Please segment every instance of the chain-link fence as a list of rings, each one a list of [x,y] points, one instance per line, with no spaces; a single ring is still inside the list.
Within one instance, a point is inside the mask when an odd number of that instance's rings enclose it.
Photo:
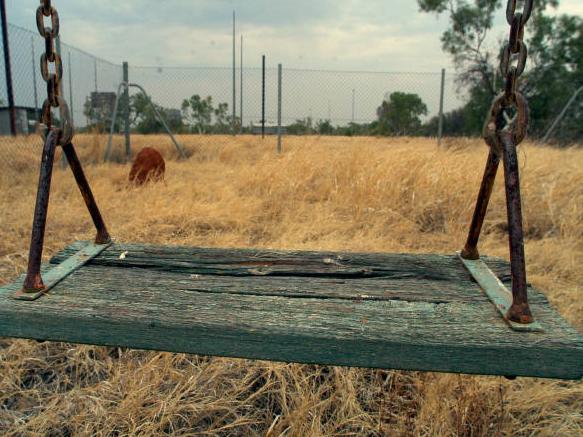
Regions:
[[[438,115],[441,79],[441,73],[400,73],[325,71],[289,69],[283,66],[282,96],[283,122],[285,128],[299,121],[312,120],[313,128],[319,122],[329,121],[332,126],[337,127],[374,122],[378,118],[377,111],[383,100],[389,98],[391,93],[400,92],[418,95],[427,108],[419,117],[423,121]],[[232,112],[232,68],[194,68],[140,67],[130,66],[130,81],[143,85],[156,103],[168,109],[181,110],[183,101],[196,94],[203,98],[211,96],[213,108],[224,102],[228,107],[226,112],[230,119]],[[262,71],[259,67],[243,68],[242,82],[240,69],[236,68],[237,88],[236,105],[236,117],[238,124],[242,120],[243,129],[262,124]],[[265,88],[265,108],[267,125],[277,123],[278,91],[277,67],[268,67],[266,71]],[[444,111],[453,109],[461,105],[464,98],[456,93],[455,75],[446,74]],[[212,133],[212,119],[208,131]]]
[[[6,75],[4,57],[0,58],[0,166],[32,159],[40,150],[40,138],[38,134],[38,123],[42,106],[47,94],[46,84],[40,75],[40,56],[45,50],[45,41],[38,33],[10,24],[8,30],[12,76],[12,85],[16,117],[16,137],[11,136],[10,113],[8,106],[8,87]],[[91,122],[88,117],[89,108],[96,95],[114,93],[122,77],[122,67],[94,56],[79,49],[59,41],[56,46],[62,57],[64,75],[61,83],[63,96],[69,104],[73,120],[76,126],[82,128],[87,127]],[[3,41],[1,46],[4,51]]]
[[[278,110],[278,68],[267,57],[267,68],[263,72],[261,59],[246,59],[243,67],[236,68],[235,107],[233,112],[233,68],[143,66],[129,65],[129,82],[141,85],[149,95],[146,99],[139,90],[132,88],[129,107],[121,98],[113,128],[112,157],[123,158],[123,127],[128,107],[132,134],[164,133],[165,129],[157,116],[158,112],[174,133],[197,136],[196,145],[212,144],[212,135],[231,134],[273,135],[277,132]],[[301,70],[283,66],[282,83],[282,130],[285,135],[319,134],[326,135],[437,135],[437,117],[440,109],[441,73],[339,71]],[[103,159],[116,101],[116,95],[123,80],[122,61],[116,64],[96,57],[63,42],[58,44],[64,67],[62,94],[69,103],[77,133],[79,147],[93,147],[92,153],[80,153],[86,161],[98,162]],[[38,122],[40,109],[46,96],[46,86],[39,72],[40,56],[44,50],[44,40],[36,33],[10,24],[8,30],[15,106],[18,123],[16,137],[11,137],[4,60],[0,58],[0,163],[12,165],[16,162],[34,162],[39,152]],[[457,88],[455,74],[445,74],[443,110],[447,112],[463,106],[466,97]],[[150,103],[158,110],[152,111]]]
[[[98,162],[103,159],[109,132],[113,128],[112,159],[124,159],[123,125],[129,117],[132,134],[148,134],[165,133],[165,123],[176,134],[196,136],[195,146],[213,144],[212,135],[231,134],[273,135],[277,132],[278,108],[281,102],[282,118],[283,135],[437,135],[442,73],[299,70],[283,65],[282,86],[282,101],[278,101],[278,66],[268,58],[265,72],[261,67],[262,59],[245,59],[244,67],[206,67],[129,66],[129,82],[143,86],[149,97],[132,87],[129,104],[122,98],[119,102],[117,116],[113,116],[118,91],[123,80],[122,60],[113,64],[62,42],[58,46],[63,62],[62,94],[69,103],[77,133],[77,143],[79,147],[89,146],[92,153],[81,153],[85,161]],[[40,74],[40,56],[44,51],[44,39],[37,33],[9,24],[8,29],[17,136],[11,136],[10,112],[8,106],[8,85],[5,71],[4,58],[0,56],[0,163],[12,165],[16,162],[34,161],[39,154],[38,120],[41,106],[46,96],[46,85]],[[443,97],[443,131],[446,136],[479,134],[491,96],[484,94],[482,101],[471,100],[459,83],[457,75],[448,73],[444,76]],[[541,139],[574,91],[570,91],[542,115],[535,107],[531,132]],[[582,102],[574,102],[556,132],[576,132],[568,138],[582,138],[580,118]],[[235,77],[235,97],[233,97],[233,72]],[[141,145],[136,141],[135,150]]]
[[[276,132],[278,105],[278,66],[268,64],[264,75],[259,58],[253,67],[248,59],[242,70],[239,66],[235,71],[236,83],[235,111],[233,115],[233,68],[223,68],[140,66],[129,65],[129,82],[142,85],[174,133],[204,135],[237,133],[270,135]],[[441,73],[402,73],[326,71],[292,69],[284,66],[282,86],[282,116],[283,132],[289,135],[308,134],[348,135],[371,134],[370,124],[378,120],[378,110],[384,100],[389,100],[393,93],[413,94],[419,97],[421,106],[412,117],[422,124],[438,115],[439,107]],[[37,33],[9,24],[9,38],[14,96],[18,121],[18,136],[14,139],[10,134],[6,79],[3,58],[0,62],[0,161],[9,162],[15,154],[30,150],[38,151],[37,127],[40,109],[47,90],[39,71],[39,58],[44,49],[44,41]],[[102,144],[109,131],[119,85],[123,78],[122,62],[115,64],[97,57],[62,42],[59,46],[65,72],[62,83],[62,93],[69,103],[77,132],[100,133]],[[132,132],[146,134],[164,132],[163,126],[139,97],[139,91],[133,91],[130,103]],[[463,101],[456,88],[454,75],[446,74],[444,110],[448,111],[461,105]],[[114,128],[113,149],[119,146],[125,108],[122,102]],[[434,125],[425,135],[437,135]],[[198,144],[204,143],[205,139],[199,137]]]

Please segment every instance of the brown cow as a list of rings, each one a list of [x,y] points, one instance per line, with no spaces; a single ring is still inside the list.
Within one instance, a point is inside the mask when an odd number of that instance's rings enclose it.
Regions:
[[[159,181],[164,179],[165,167],[165,163],[161,154],[156,150],[154,148],[146,147],[139,152],[132,166],[129,176],[129,181],[134,183],[137,185],[141,185],[150,180],[155,181]]]

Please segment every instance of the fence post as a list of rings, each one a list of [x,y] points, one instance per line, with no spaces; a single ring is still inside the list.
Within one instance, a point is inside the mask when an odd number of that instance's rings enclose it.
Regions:
[[[98,91],[98,78],[97,73],[98,75],[97,66],[97,60],[98,59],[94,58],[94,86],[96,94]]]
[[[355,121],[355,89],[352,89],[352,112],[351,121],[354,125]]]
[[[35,111],[35,116],[37,116],[39,122],[40,118],[39,114],[38,95],[37,82],[36,67],[37,63],[34,45],[34,38],[35,37],[31,36],[31,60],[32,64],[33,86],[34,99]]]
[[[16,112],[14,99],[12,74],[11,65],[10,46],[9,48],[8,27],[5,0],[0,0],[3,45],[5,69],[6,83],[9,110],[10,124],[10,128],[12,136],[16,136],[17,132],[16,127]]]
[[[123,62],[123,80],[126,85],[125,86],[123,99],[124,103],[124,124],[125,144],[126,162],[131,161],[131,144],[130,117],[130,108],[129,85],[129,66],[128,62]]]
[[[444,99],[445,76],[446,70],[442,68],[441,72],[441,76],[440,99],[439,113],[438,128],[438,147],[441,147],[442,138],[443,134],[443,121]]]
[[[74,122],[74,109],[73,94],[72,73],[71,53],[72,52],[68,51],[68,66],[69,88],[69,100],[71,119],[73,125],[75,125]]]
[[[282,66],[281,62],[278,66],[278,116],[277,137],[278,135],[277,142],[277,152],[279,155],[282,151]]]
[[[57,35],[55,42],[56,42],[55,47],[56,45],[56,52],[61,58],[62,60],[61,40],[60,35]],[[61,152],[61,167],[62,169],[66,169],[68,165],[68,162],[65,154]],[[64,95],[63,90],[63,86],[62,79],[59,83],[59,93],[62,97]]]
[[[266,95],[265,90],[265,78],[266,58],[264,54],[262,57],[262,118],[261,122],[262,126],[262,138],[265,138],[265,103],[266,105],[265,98]]]

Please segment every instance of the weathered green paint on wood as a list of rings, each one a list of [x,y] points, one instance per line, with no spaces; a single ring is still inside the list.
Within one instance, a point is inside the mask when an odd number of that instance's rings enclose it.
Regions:
[[[506,322],[512,329],[519,331],[543,331],[543,327],[541,326],[540,322],[535,319],[531,323],[525,324],[515,322],[506,317],[512,305],[513,301],[512,291],[502,283],[502,281],[493,273],[482,259],[466,259],[461,256],[461,252],[457,252],[460,260],[471,274],[474,279],[480,286],[486,295],[487,295]]]
[[[32,301],[41,297],[50,291],[58,283],[76,270],[80,268],[108,247],[112,243],[98,244],[90,242],[80,248],[77,252],[73,253],[59,264],[55,265],[49,270],[43,274],[44,289],[32,292],[24,290],[20,290],[15,294],[14,298],[22,300]]]
[[[35,302],[15,301],[10,295],[22,285],[20,281],[0,289],[0,336],[19,337],[245,358],[364,367],[575,379],[583,378],[583,337],[566,323],[550,306],[544,295],[533,289],[529,290],[533,313],[545,328],[544,332],[517,332],[510,329],[455,255],[354,254],[256,250],[210,249],[114,244],[85,266],[62,281],[46,296]],[[509,285],[509,266],[501,260],[485,259],[505,284]],[[51,262],[60,262],[79,249],[79,242],[56,255]]]

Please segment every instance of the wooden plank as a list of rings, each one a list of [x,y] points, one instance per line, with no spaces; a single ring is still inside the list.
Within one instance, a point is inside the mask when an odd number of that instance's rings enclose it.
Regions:
[[[176,248],[115,244],[55,287],[50,294],[35,302],[19,302],[8,297],[19,286],[18,282],[0,289],[0,336],[8,336],[257,359],[364,367],[575,379],[583,378],[583,337],[555,312],[541,293],[530,288],[533,314],[545,327],[545,332],[515,332],[509,328],[455,255],[340,254],[330,253]],[[490,267],[508,281],[508,265],[499,260],[489,260]],[[60,253],[53,261],[57,262],[75,250],[75,245]]]
[[[265,250],[174,247],[170,246],[159,247],[126,244],[112,246],[92,263],[99,266],[150,269],[191,274],[194,279],[198,275],[204,278],[204,283],[193,280],[197,291],[234,293],[233,284],[248,284],[249,277],[264,278],[255,280],[251,288],[238,287],[239,292],[247,294],[267,294],[285,296],[378,300],[403,299],[412,301],[445,302],[481,299],[486,303],[487,297],[482,293],[467,294],[467,290],[474,287],[474,280],[460,262],[456,262],[455,255],[370,254],[319,252],[300,252]],[[488,258],[490,265],[498,276],[510,284],[510,268],[504,260]],[[50,261],[55,264],[62,262],[83,243],[74,244],[55,255]],[[543,294],[533,290],[530,297],[535,301],[547,301]],[[368,277],[361,273],[348,277],[347,272],[368,272]],[[227,283],[221,276],[233,276]],[[336,264],[329,261],[334,259],[341,260]],[[305,276],[310,276],[310,280],[306,283]],[[290,271],[293,275],[283,274]],[[276,279],[283,276],[284,280]]]

